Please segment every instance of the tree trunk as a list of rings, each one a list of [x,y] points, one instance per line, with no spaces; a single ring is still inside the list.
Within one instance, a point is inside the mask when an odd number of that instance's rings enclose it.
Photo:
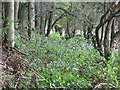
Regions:
[[[2,2],[0,2],[0,34],[2,33],[2,29],[3,25],[1,24],[3,24],[2,19]],[[0,37],[0,63],[2,63],[2,39],[1,34]],[[0,73],[0,81],[2,82],[2,73]],[[0,72],[2,72],[2,66],[0,64]],[[2,88],[2,84],[1,82],[0,84],[1,89],[0,87],[1,90]]]
[[[0,29],[3,29],[2,28],[2,23],[3,25],[2,18],[2,10],[3,12],[2,7],[2,2],[0,2]],[[0,31],[1,33],[1,30]],[[1,39],[1,38],[0,37],[0,39]]]
[[[6,27],[9,27],[7,31],[7,44],[5,45],[9,46],[14,47],[14,0],[10,0],[13,2],[6,2],[5,5],[5,17],[6,23]]]
[[[119,38],[119,34],[120,36],[119,32],[115,33],[116,34],[112,33],[113,35],[114,36],[111,35],[110,30],[112,30],[111,32],[113,32],[112,28],[111,27],[113,19],[117,17],[116,16],[120,11],[120,3],[116,4],[117,3],[113,4],[112,5],[109,9],[108,7],[108,9],[104,14],[103,16],[102,14],[101,20],[99,24],[96,28],[95,33],[96,35],[97,49],[100,53],[100,55],[104,56],[108,61],[110,59],[108,58],[112,53],[113,55],[114,50],[115,52],[114,47],[115,49],[114,45],[116,44],[114,44]],[[104,43],[104,51],[102,51],[102,48],[103,44],[100,40],[99,35],[100,37],[99,32],[100,28],[104,26],[104,28],[107,23],[107,25],[105,30]],[[110,14],[111,10],[115,11],[112,13],[111,12]],[[111,47],[110,45],[111,42]],[[111,36],[113,37],[110,37]],[[110,41],[111,40],[113,41]]]
[[[28,28],[28,34],[30,40],[31,37],[31,33],[34,28],[35,28],[34,17],[35,16],[34,9],[34,0],[31,1],[33,2],[29,2],[28,5],[28,23],[29,21]]]
[[[101,37],[101,42],[103,42],[104,30],[104,25],[102,26]],[[105,1],[104,4],[104,14],[107,10],[107,6]],[[106,18],[105,16],[102,22],[104,22]]]
[[[88,26],[87,39],[89,40],[92,35],[93,25],[92,24]]]
[[[112,48],[112,41],[114,40],[112,40],[115,33],[115,19],[113,19],[111,27],[111,37],[110,48]]]
[[[70,30],[69,29],[70,25],[70,21],[68,17],[67,20],[67,25],[65,33],[66,35],[66,39],[70,38],[71,37],[70,34]]]
[[[52,28],[52,18],[53,12],[51,10],[50,13],[48,24],[48,27],[46,36],[49,36],[50,32]]]
[[[46,13],[45,20],[44,28],[44,32],[45,34],[45,29],[47,24],[48,18],[48,13]]]
[[[16,0],[15,4],[13,5],[15,5],[14,8],[14,18],[16,22],[18,19],[18,14],[19,4],[19,0]]]
[[[72,33],[72,37],[75,37],[76,27],[76,25],[73,29]]]
[[[20,7],[18,12],[19,24],[19,29],[23,31],[24,31],[27,26],[28,21],[27,20],[28,13],[27,4],[26,3],[21,5],[20,3]]]
[[[77,24],[76,20],[74,20],[74,24],[72,32],[72,37],[74,37],[76,33],[76,27],[77,29],[76,22]]]
[[[4,8],[5,10],[4,3],[6,2],[2,2],[2,18],[4,21],[5,17],[5,11]]]
[[[106,27],[104,40],[104,50],[105,58],[108,58],[110,55],[110,27],[112,20],[108,22]]]
[[[83,26],[83,30],[84,38],[86,39],[87,38],[86,31],[86,22],[84,20]]]
[[[2,24],[3,24],[3,20],[2,20],[2,2],[0,2],[0,35],[2,32],[3,25]],[[2,37],[0,36],[0,63],[2,61]],[[0,68],[0,71],[2,70],[2,68]],[[0,80],[2,80],[1,77],[0,77]],[[3,87],[0,85],[0,87]],[[0,74],[0,76],[2,75]],[[0,83],[1,84],[1,83]]]
[[[40,26],[41,30],[41,34],[43,34],[44,36],[45,32],[45,24],[46,12],[46,3],[44,2],[42,2],[42,8],[41,6],[42,11],[41,22]]]
[[[35,10],[35,26],[39,33],[40,33],[40,15],[41,17],[40,13],[41,9],[40,11],[40,2],[36,2],[35,5],[36,3]]]

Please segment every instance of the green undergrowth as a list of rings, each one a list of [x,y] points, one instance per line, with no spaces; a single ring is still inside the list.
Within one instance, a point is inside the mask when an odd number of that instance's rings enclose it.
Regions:
[[[59,34],[54,34],[49,37],[45,37],[41,35],[37,34],[33,34],[30,41],[25,41],[25,39],[21,38],[20,34],[17,33],[15,37],[15,42],[18,49],[23,52],[27,54],[29,59],[28,60],[29,64],[32,68],[32,70],[25,70],[21,72],[26,79],[22,79],[20,86],[22,88],[43,88],[45,87],[50,88],[54,87],[63,88],[67,87],[68,88],[92,88],[96,85],[100,84],[101,83],[107,83],[106,87],[110,87],[112,88],[113,86],[118,87],[120,78],[119,77],[119,71],[120,67],[119,66],[119,62],[120,58],[118,54],[117,53],[115,57],[114,55],[114,62],[112,62],[113,58],[107,62],[104,58],[100,56],[99,52],[92,46],[92,43],[88,44],[86,40],[85,41],[83,36],[82,36],[78,38],[72,38],[67,40],[63,40],[61,39]],[[103,62],[104,60],[107,64],[107,67]],[[12,85],[11,83],[11,87],[14,87],[13,83]]]

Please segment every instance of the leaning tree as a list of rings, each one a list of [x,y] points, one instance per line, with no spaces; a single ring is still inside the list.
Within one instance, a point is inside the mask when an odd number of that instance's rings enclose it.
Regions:
[[[96,39],[96,43],[95,45],[97,46],[95,46],[102,56],[103,56],[107,59],[110,59],[108,58],[112,55],[110,54],[114,54],[115,50],[116,51],[118,43],[120,36],[120,28],[115,28],[117,27],[116,26],[118,27],[120,24],[118,23],[119,24],[115,24],[115,21],[116,23],[119,18],[120,20],[119,16],[120,18],[120,2],[116,1],[118,2],[112,3],[111,2],[110,8],[108,8],[106,12],[102,15],[100,22],[96,28],[95,32],[96,36],[95,35]],[[104,26],[104,30],[100,28],[103,28]],[[101,33],[102,32],[104,33]]]

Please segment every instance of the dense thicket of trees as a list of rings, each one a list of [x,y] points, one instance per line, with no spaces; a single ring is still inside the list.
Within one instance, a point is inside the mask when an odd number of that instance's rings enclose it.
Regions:
[[[15,20],[19,22],[19,26],[16,28],[19,30],[28,30],[28,36],[31,37],[32,30],[36,29],[41,34],[48,36],[54,27],[55,26],[56,31],[58,31],[61,36],[64,30],[65,32],[65,38],[70,38],[74,36],[75,36],[76,32],[82,32],[80,33],[82,36],[82,33],[87,40],[92,39],[96,49],[100,52],[101,55],[107,58],[110,56],[111,52],[115,52],[115,49],[114,50],[113,47],[115,48],[115,44],[113,43],[115,39],[113,38],[117,37],[117,43],[118,41],[118,35],[117,28],[113,28],[119,25],[119,14],[118,16],[119,10],[119,2],[118,4],[114,3],[63,3],[51,3],[45,2],[39,3],[41,2],[35,3],[34,0],[32,2],[26,3],[19,3],[19,1],[15,2]],[[5,9],[6,13],[5,15],[9,15],[12,13],[9,14],[10,8],[8,9]],[[100,15],[104,13],[105,13],[103,16]],[[99,24],[97,27],[96,25],[99,23]],[[11,25],[10,24],[12,30],[13,29]],[[9,35],[6,36],[10,36],[9,39],[11,34]],[[6,5],[4,6],[7,8]],[[100,23],[99,21],[100,18]],[[115,35],[113,34],[116,33]],[[56,23],[56,27],[55,25]]]

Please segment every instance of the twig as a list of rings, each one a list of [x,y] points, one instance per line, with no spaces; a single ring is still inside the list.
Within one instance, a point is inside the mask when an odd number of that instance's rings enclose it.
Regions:
[[[100,83],[100,84],[95,86],[93,89],[94,90],[96,90],[102,86],[106,85],[109,85],[107,83]],[[110,85],[115,88],[117,88],[117,87],[111,84],[109,84]]]
[[[12,48],[14,49],[20,53],[27,56],[29,55],[21,51],[14,47]]]
[[[6,88],[3,82],[0,80],[1,86],[2,87],[3,85],[3,88]]]

